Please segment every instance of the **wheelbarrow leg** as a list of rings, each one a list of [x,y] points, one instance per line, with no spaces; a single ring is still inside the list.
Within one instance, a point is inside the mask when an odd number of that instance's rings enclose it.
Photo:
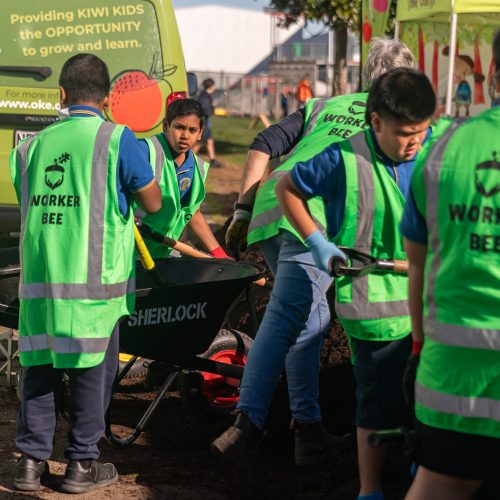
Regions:
[[[124,438],[120,438],[114,434],[111,429],[111,402],[106,417],[106,426],[105,435],[108,440],[112,443],[119,446],[125,446],[134,442],[140,434],[146,425],[159,403],[174,381],[177,375],[177,371],[170,373],[159,392],[146,411],[130,435]]]

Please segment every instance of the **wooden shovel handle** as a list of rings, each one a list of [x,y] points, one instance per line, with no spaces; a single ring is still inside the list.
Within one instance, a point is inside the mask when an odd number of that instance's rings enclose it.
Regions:
[[[166,236],[163,236],[163,243],[168,246],[178,251],[182,254],[190,257],[199,258],[216,258],[209,254],[201,251],[194,248],[189,245],[179,241]],[[266,278],[261,278],[253,282],[258,286],[262,287],[266,286],[267,282]]]
[[[400,260],[394,259],[394,269],[393,267],[394,272],[398,273],[407,274],[408,272],[408,261],[404,260]]]

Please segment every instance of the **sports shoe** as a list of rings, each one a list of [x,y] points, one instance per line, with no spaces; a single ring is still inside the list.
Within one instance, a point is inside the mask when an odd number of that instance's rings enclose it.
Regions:
[[[71,460],[66,469],[64,479],[61,485],[61,490],[67,493],[83,493],[112,484],[118,480],[118,473],[114,465],[110,463],[100,463],[96,460]]]
[[[37,491],[41,486],[41,478],[46,478],[49,474],[49,467],[47,461],[38,461],[29,457],[22,457],[17,461],[15,469],[14,487],[19,490],[24,491]]]
[[[327,451],[332,450],[347,441],[348,436],[339,436],[327,433],[321,422],[307,423],[292,420],[291,426],[295,431],[295,464],[298,466],[304,466],[316,464],[320,461],[323,454]]]
[[[215,159],[211,159],[213,160],[210,160],[209,167],[212,168],[223,168],[223,164],[219,161]]]
[[[243,412],[238,411],[235,421],[225,432],[212,442],[211,449],[214,454],[230,464],[234,469],[239,480],[251,484],[257,484],[258,480],[255,471],[255,460],[259,446],[261,442],[263,434],[261,430],[253,424],[249,417]]]

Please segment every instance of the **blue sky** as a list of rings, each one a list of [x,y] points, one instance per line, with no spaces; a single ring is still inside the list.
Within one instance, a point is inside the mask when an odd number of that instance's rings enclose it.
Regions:
[[[195,6],[211,4],[215,4],[227,6],[232,6],[245,7],[245,8],[261,10],[269,5],[269,0],[174,0],[172,1],[174,8]]]

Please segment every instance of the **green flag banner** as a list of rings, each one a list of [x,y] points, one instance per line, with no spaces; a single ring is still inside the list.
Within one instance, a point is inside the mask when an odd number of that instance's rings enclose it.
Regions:
[[[362,9],[361,13],[362,17],[361,34],[362,45],[361,50],[361,58],[360,67],[363,68],[372,38],[379,37],[384,35],[390,9],[390,0],[362,0]]]

